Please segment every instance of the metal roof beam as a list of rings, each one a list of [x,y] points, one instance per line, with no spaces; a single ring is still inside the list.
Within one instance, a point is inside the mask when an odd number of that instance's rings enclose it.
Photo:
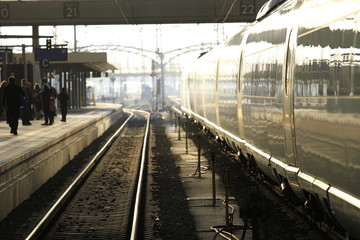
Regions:
[[[33,25],[85,25],[116,24],[154,24],[177,23],[211,23],[234,22],[254,22],[257,12],[266,0],[218,1],[220,0],[116,0],[95,0],[55,1],[0,1],[0,26]]]

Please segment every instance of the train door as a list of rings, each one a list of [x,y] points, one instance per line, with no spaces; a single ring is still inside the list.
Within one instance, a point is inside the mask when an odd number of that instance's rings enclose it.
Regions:
[[[201,90],[201,104],[202,108],[201,112],[203,117],[206,119],[208,119],[208,117],[206,113],[207,112],[206,109],[206,100],[205,100],[207,96],[207,91],[205,83],[206,81],[206,77],[202,71],[201,73],[201,84],[200,82],[201,86],[200,88]]]
[[[242,98],[243,98],[242,85],[242,78],[243,70],[245,53],[244,55],[244,49],[246,45],[246,41],[249,34],[249,31],[247,31],[242,35],[242,39],[240,45],[240,53],[238,70],[237,87],[237,103],[238,107],[237,111],[238,123],[239,132],[239,136],[241,139],[245,139],[245,137],[244,128]],[[245,140],[244,141],[244,142],[241,142],[241,149],[245,149]]]
[[[243,122],[242,100],[242,93],[241,78],[243,62],[243,50],[241,50],[241,52],[239,60],[239,65],[237,81],[237,116],[238,120],[239,136],[242,139],[246,138],[245,137]],[[244,145],[240,147],[245,148],[245,142],[244,140]]]
[[[216,58],[216,65],[215,82],[215,90],[216,88],[215,95],[215,102],[216,120],[216,125],[219,126],[220,126],[220,121],[219,104],[219,80],[219,58]]]
[[[295,127],[294,104],[294,84],[295,62],[295,52],[297,45],[297,26],[294,29],[290,31],[288,38],[287,50],[286,55],[286,69],[284,78],[283,109],[283,119],[285,147],[285,155],[288,166],[286,168],[286,175],[287,182],[285,181],[283,182],[285,187],[288,186],[292,189],[292,193],[294,193],[297,197],[300,202],[304,202],[306,199],[302,190],[297,181],[297,175],[299,170],[297,160],[296,148]]]
[[[296,30],[290,30],[288,37],[288,41],[286,55],[286,63],[284,77],[283,98],[283,121],[285,144],[285,151],[287,163],[290,166],[297,166],[296,156],[295,133],[294,110],[294,78],[295,62],[296,34],[293,32]]]

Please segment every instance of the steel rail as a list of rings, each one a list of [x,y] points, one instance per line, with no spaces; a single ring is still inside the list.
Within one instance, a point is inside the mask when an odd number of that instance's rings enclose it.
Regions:
[[[142,203],[141,198],[142,200],[142,194],[144,179],[144,175],[147,152],[147,149],[150,125],[150,113],[145,111],[138,110],[134,110],[134,112],[138,112],[142,114],[147,115],[147,121],[145,133],[144,140],[142,148],[142,153],[140,165],[140,169],[139,173],[138,182],[134,207],[133,219],[132,223],[130,239],[133,240],[139,239],[139,225],[141,220],[140,217],[140,208]]]
[[[40,221],[30,234],[26,238],[25,240],[30,240],[37,239],[48,225],[50,221],[51,221],[62,206],[75,190],[76,186],[77,188],[87,176],[98,161],[111,146],[118,136],[123,130],[127,124],[134,115],[135,114],[131,114],[122,125],[116,132],[107,142],[102,148],[92,159],[82,171],[79,175],[72,183],[64,192],[61,196],[46,214]]]

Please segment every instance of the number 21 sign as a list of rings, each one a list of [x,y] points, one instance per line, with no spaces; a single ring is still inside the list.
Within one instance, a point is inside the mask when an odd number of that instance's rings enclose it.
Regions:
[[[77,3],[64,3],[64,17],[67,18],[79,18],[79,4]]]

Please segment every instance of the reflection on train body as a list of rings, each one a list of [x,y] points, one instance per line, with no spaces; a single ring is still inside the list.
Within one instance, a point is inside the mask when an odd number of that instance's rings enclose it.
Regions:
[[[243,153],[253,157],[261,171],[276,182],[287,184],[301,201],[313,202],[330,219],[336,219],[350,235],[360,238],[360,136],[360,1],[354,0],[270,0],[258,15],[258,20],[231,38],[223,44],[199,58],[182,78],[182,101],[183,111],[203,124],[214,134],[226,142],[237,152],[240,148]]]

